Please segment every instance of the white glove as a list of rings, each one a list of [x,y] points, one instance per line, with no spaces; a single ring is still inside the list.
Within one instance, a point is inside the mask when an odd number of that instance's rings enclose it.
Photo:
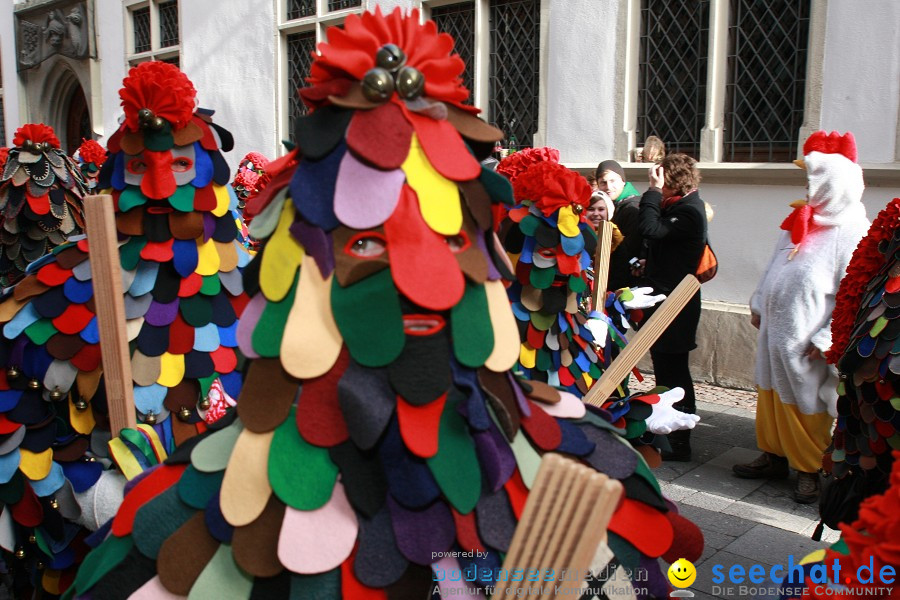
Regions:
[[[648,308],[654,306],[666,298],[665,294],[650,295],[654,289],[650,287],[641,287],[637,288],[624,288],[618,292],[620,302],[629,310]]]
[[[585,325],[589,330],[593,336],[595,345],[604,349],[608,332],[608,324],[604,318],[600,317],[601,318],[588,318],[588,319]]]
[[[651,405],[653,413],[646,420],[647,429],[656,434],[667,434],[678,430],[693,429],[700,419],[699,415],[684,413],[674,408],[673,404],[683,399],[685,391],[681,388],[677,387],[661,394],[658,403]]]

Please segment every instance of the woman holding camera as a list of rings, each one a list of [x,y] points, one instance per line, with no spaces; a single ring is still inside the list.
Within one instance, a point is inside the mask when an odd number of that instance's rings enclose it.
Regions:
[[[687,274],[695,274],[707,241],[707,222],[705,206],[699,195],[700,174],[695,160],[684,154],[670,154],[649,170],[650,187],[640,200],[639,227],[648,249],[646,264],[639,269],[643,271],[642,285],[651,286],[655,292],[669,294]],[[696,413],[694,390],[688,360],[690,351],[696,348],[696,335],[701,309],[701,300],[699,291],[660,337],[650,350],[657,385],[683,388],[686,396],[674,406],[685,413]],[[691,460],[690,430],[682,430],[668,435],[672,451],[663,453],[663,460],[687,461]]]

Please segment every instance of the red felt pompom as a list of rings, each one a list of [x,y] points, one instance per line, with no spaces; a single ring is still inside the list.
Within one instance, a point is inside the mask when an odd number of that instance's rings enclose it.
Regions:
[[[857,163],[857,148],[854,136],[851,132],[841,135],[835,131],[829,133],[822,130],[813,133],[804,144],[803,151],[804,156],[809,154],[815,151],[828,154],[841,154],[853,162]]]
[[[60,148],[60,143],[53,129],[49,126],[43,123],[34,124],[33,122],[22,126],[16,131],[13,142],[14,146],[21,147],[25,142],[29,140],[35,143],[48,142],[54,148]]]
[[[125,125],[131,132],[138,132],[139,126],[138,112],[145,108],[151,110],[154,116],[162,118],[169,122],[174,130],[182,129],[190,122],[195,109],[196,91],[191,81],[178,68],[171,64],[157,61],[149,61],[132,68],[123,82],[123,87],[119,92],[121,103],[126,115]]]
[[[559,209],[565,206],[581,205],[583,211],[590,207],[591,189],[584,177],[573,171],[559,164],[548,162],[540,162],[532,166],[518,176],[513,184],[514,196],[517,202],[530,201],[546,216],[550,216]]]
[[[390,43],[398,46],[406,56],[406,66],[413,67],[421,72],[425,80],[424,93],[427,97],[455,105],[469,112],[478,112],[474,107],[461,104],[471,95],[461,80],[466,64],[458,54],[452,52],[455,40],[448,33],[438,33],[436,24],[430,20],[420,23],[419,11],[414,8],[406,18],[399,7],[385,16],[377,6],[374,12],[346,16],[343,29],[332,27],[327,32],[328,41],[318,44],[318,54],[313,54],[313,63],[307,81],[313,89],[304,89],[304,96],[316,96],[314,88],[327,87],[342,80],[362,80],[367,71],[376,66],[376,53],[383,46]]]
[[[7,161],[9,152],[9,148],[4,146],[5,147],[0,147],[0,172],[4,168]]]
[[[93,140],[87,140],[83,139],[83,143],[78,147],[78,155],[82,163],[92,163],[98,167],[101,167],[105,161],[107,156],[106,151],[99,143]]]
[[[527,148],[509,155],[500,162],[496,168],[496,172],[503,175],[513,183],[519,175],[535,164],[542,162],[558,163],[560,155],[558,149],[547,147],[541,147],[539,148]]]

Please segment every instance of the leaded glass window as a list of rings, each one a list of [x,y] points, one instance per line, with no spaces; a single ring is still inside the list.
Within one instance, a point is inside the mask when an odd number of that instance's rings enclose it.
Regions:
[[[178,20],[178,7],[177,0],[172,0],[159,3],[158,7],[159,13],[161,47],[167,47],[174,46],[179,44]]]
[[[491,120],[509,136],[514,133],[520,146],[531,146],[538,125],[540,49],[540,0],[490,0],[490,32],[489,115]]]
[[[132,17],[134,40],[134,52],[139,53],[151,50],[150,21],[150,7],[143,7],[132,12]]]
[[[289,125],[288,130],[291,138],[294,134],[294,126],[297,118],[304,115],[307,111],[297,92],[298,89],[306,86],[305,79],[309,74],[313,59],[311,54],[315,51],[316,41],[316,35],[314,31],[296,33],[287,35],[288,80],[288,88]]]
[[[316,0],[288,0],[287,7],[287,19],[289,20],[306,17],[314,16],[316,12]]]
[[[2,94],[0,94],[0,144],[6,145],[7,143],[6,139],[5,122],[5,114],[4,103]]]
[[[636,137],[640,141],[653,134],[663,139],[669,152],[681,152],[700,159],[700,136],[705,120],[708,42],[709,36],[709,0],[672,1],[668,0],[642,0],[641,19],[638,102],[637,111]]]
[[[433,8],[431,12],[431,17],[435,22],[439,31],[452,35],[455,41],[454,49],[465,63],[466,68],[462,76],[464,84],[470,93],[474,93],[474,51],[475,37],[474,33],[475,7],[474,3],[462,3]],[[469,102],[473,104],[471,95]]]
[[[352,8],[361,6],[361,0],[328,0],[327,8],[329,12],[344,9]]]
[[[805,100],[805,79],[809,30],[810,0],[731,0],[725,112],[725,161],[776,162],[790,161],[796,157],[799,132],[802,123]]]

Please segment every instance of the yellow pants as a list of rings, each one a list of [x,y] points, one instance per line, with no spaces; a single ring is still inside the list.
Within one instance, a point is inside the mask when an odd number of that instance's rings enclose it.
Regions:
[[[815,472],[821,467],[823,452],[830,442],[834,420],[828,412],[808,415],[801,413],[795,405],[782,403],[778,395],[774,390],[758,388],[758,397],[756,421],[757,444],[761,450],[787,458],[791,467],[799,471],[810,473]]]

